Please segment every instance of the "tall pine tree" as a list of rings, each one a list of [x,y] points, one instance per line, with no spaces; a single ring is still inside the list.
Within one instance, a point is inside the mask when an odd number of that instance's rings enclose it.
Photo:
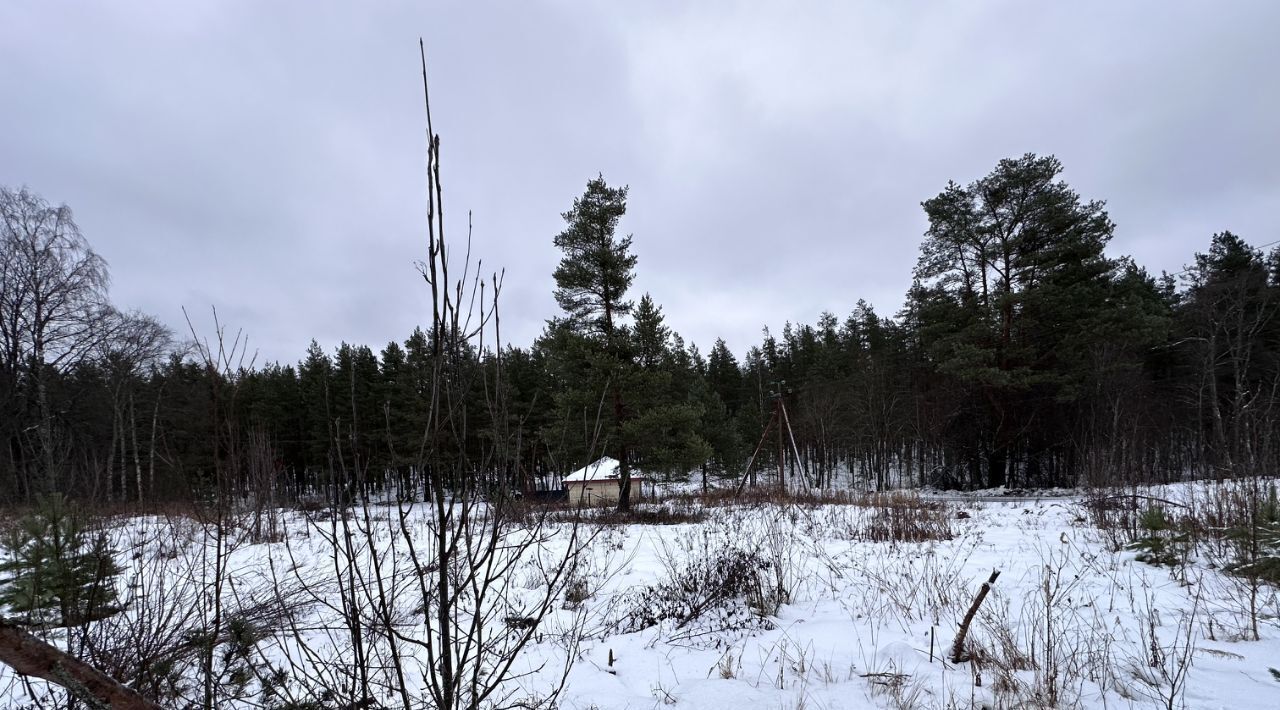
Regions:
[[[563,256],[554,276],[556,282],[555,299],[568,316],[560,326],[577,338],[561,338],[561,342],[586,344],[594,351],[591,355],[593,376],[584,382],[564,382],[570,389],[586,386],[602,392],[609,403],[611,424],[604,448],[620,462],[620,487],[619,510],[625,511],[630,509],[630,459],[625,430],[627,411],[622,385],[632,361],[624,319],[631,314],[633,303],[627,299],[627,292],[632,284],[637,257],[630,252],[631,236],[617,237],[617,226],[626,209],[627,187],[612,188],[600,176],[588,182],[586,190],[563,216],[568,226],[553,239]]]
[[[1048,427],[1030,427],[1058,413],[1071,369],[1060,357],[1074,339],[1090,337],[1083,327],[1106,302],[1107,285],[1116,267],[1102,252],[1114,228],[1100,201],[1085,202],[1059,178],[1063,165],[1055,158],[1030,155],[1001,161],[992,173],[964,187],[951,182],[941,194],[922,203],[930,222],[907,307],[921,326],[920,336],[937,368],[965,391],[949,424],[950,436],[979,442],[965,462],[971,481],[991,486],[1004,486],[1011,473],[1021,473],[1032,482],[1043,476],[1050,477],[1063,455],[1054,449],[1064,433]]]

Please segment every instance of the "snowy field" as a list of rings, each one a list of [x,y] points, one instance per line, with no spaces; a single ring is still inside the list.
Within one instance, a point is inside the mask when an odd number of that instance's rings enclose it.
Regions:
[[[1221,572],[1228,550],[1208,543],[1177,551],[1171,564],[1140,562],[1123,529],[1097,527],[1097,515],[1080,496],[1033,500],[933,500],[905,494],[838,504],[703,505],[692,499],[647,508],[652,524],[589,524],[577,528],[583,555],[557,579],[553,565],[568,550],[570,525],[557,521],[533,548],[511,563],[489,597],[490,640],[522,631],[521,615],[552,593],[551,612],[537,622],[501,696],[514,704],[543,697],[563,681],[561,708],[1016,708],[1280,708],[1280,630],[1274,589],[1262,588],[1251,609],[1247,583]],[[405,698],[383,689],[391,646],[377,640],[388,623],[398,630],[386,638],[429,639],[418,576],[431,571],[430,560],[415,566],[405,540],[426,541],[433,517],[414,509],[401,527],[395,507],[373,506],[352,517],[358,535],[347,541],[338,522],[317,514],[281,513],[274,541],[254,543],[245,532],[224,539],[220,559],[205,527],[183,518],[135,518],[115,524],[127,611],[99,624],[98,640],[131,634],[130,648],[160,643],[158,635],[178,637],[211,618],[210,581],[221,558],[227,572],[221,602],[260,631],[230,635],[217,654],[219,682],[242,690],[222,706],[260,707],[265,683],[281,705],[350,676],[354,662],[344,610],[361,605],[367,679],[389,707]],[[969,630],[964,663],[948,659],[961,620],[994,569],[1000,573]],[[0,670],[0,705],[33,708],[43,689]],[[1173,506],[1209,497],[1209,486],[1177,486],[1140,492]],[[397,645],[409,687],[422,687],[424,648],[406,641]],[[196,661],[170,671],[175,688],[193,676]],[[1251,641],[1254,615],[1261,641]],[[386,583],[373,584],[375,567]]]
[[[701,708],[1075,707],[1280,708],[1280,680],[1267,669],[1280,664],[1280,641],[1272,598],[1262,642],[1242,642],[1247,626],[1238,583],[1192,559],[1185,568],[1158,567],[1136,561],[1134,551],[1118,551],[1092,526],[1078,499],[1033,502],[949,504],[944,509],[951,539],[913,543],[865,540],[876,511],[850,506],[716,510],[704,524],[621,529],[612,536],[613,553],[599,558],[621,570],[589,604],[607,618],[610,603],[634,589],[669,576],[669,567],[725,547],[758,551],[783,570],[790,599],[755,632],[711,633],[660,626],[629,634],[607,635],[584,645],[584,658],[571,673],[565,707],[634,708],[670,705]],[[944,661],[961,618],[993,568],[1002,571],[976,620],[970,639],[982,660],[956,665]],[[615,675],[603,668],[610,648],[617,658]]]

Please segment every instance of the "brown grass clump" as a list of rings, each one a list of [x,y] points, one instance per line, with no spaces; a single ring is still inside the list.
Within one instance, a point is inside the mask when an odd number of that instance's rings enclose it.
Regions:
[[[869,494],[863,505],[872,509],[871,514],[861,534],[865,540],[879,542],[921,542],[952,539],[953,535],[946,505],[942,502],[925,500],[917,494],[905,492],[892,492],[877,494]]]

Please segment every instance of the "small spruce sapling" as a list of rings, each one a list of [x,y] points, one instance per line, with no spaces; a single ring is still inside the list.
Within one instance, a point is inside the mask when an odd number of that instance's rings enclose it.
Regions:
[[[1265,498],[1255,503],[1252,517],[1228,529],[1227,536],[1236,546],[1236,561],[1226,568],[1233,574],[1280,586],[1280,502],[1277,498],[1276,487],[1271,485]]]
[[[0,566],[0,605],[24,623],[60,627],[71,626],[104,618],[120,611],[117,601],[116,581],[120,571],[105,532],[90,529],[82,512],[56,494],[39,500],[34,511],[24,517],[0,539],[7,558]]]
[[[1143,511],[1138,522],[1145,534],[1129,545],[1129,549],[1137,551],[1136,559],[1153,565],[1177,566],[1183,563],[1188,552],[1190,542],[1188,533],[1178,530],[1161,506],[1151,506]]]

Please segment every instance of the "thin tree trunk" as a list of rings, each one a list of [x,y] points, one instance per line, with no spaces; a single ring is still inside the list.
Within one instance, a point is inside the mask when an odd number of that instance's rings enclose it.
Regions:
[[[160,395],[163,388],[163,383],[156,394],[156,401],[153,410],[151,425],[149,449],[148,476],[148,487],[154,498],[155,492],[155,475],[156,443],[158,424],[158,418],[160,407]]]
[[[140,449],[138,444],[136,414],[133,395],[131,393],[129,401],[129,415],[130,432],[132,436],[135,474],[137,493],[137,500],[140,505],[143,501],[143,472],[140,455]]]

